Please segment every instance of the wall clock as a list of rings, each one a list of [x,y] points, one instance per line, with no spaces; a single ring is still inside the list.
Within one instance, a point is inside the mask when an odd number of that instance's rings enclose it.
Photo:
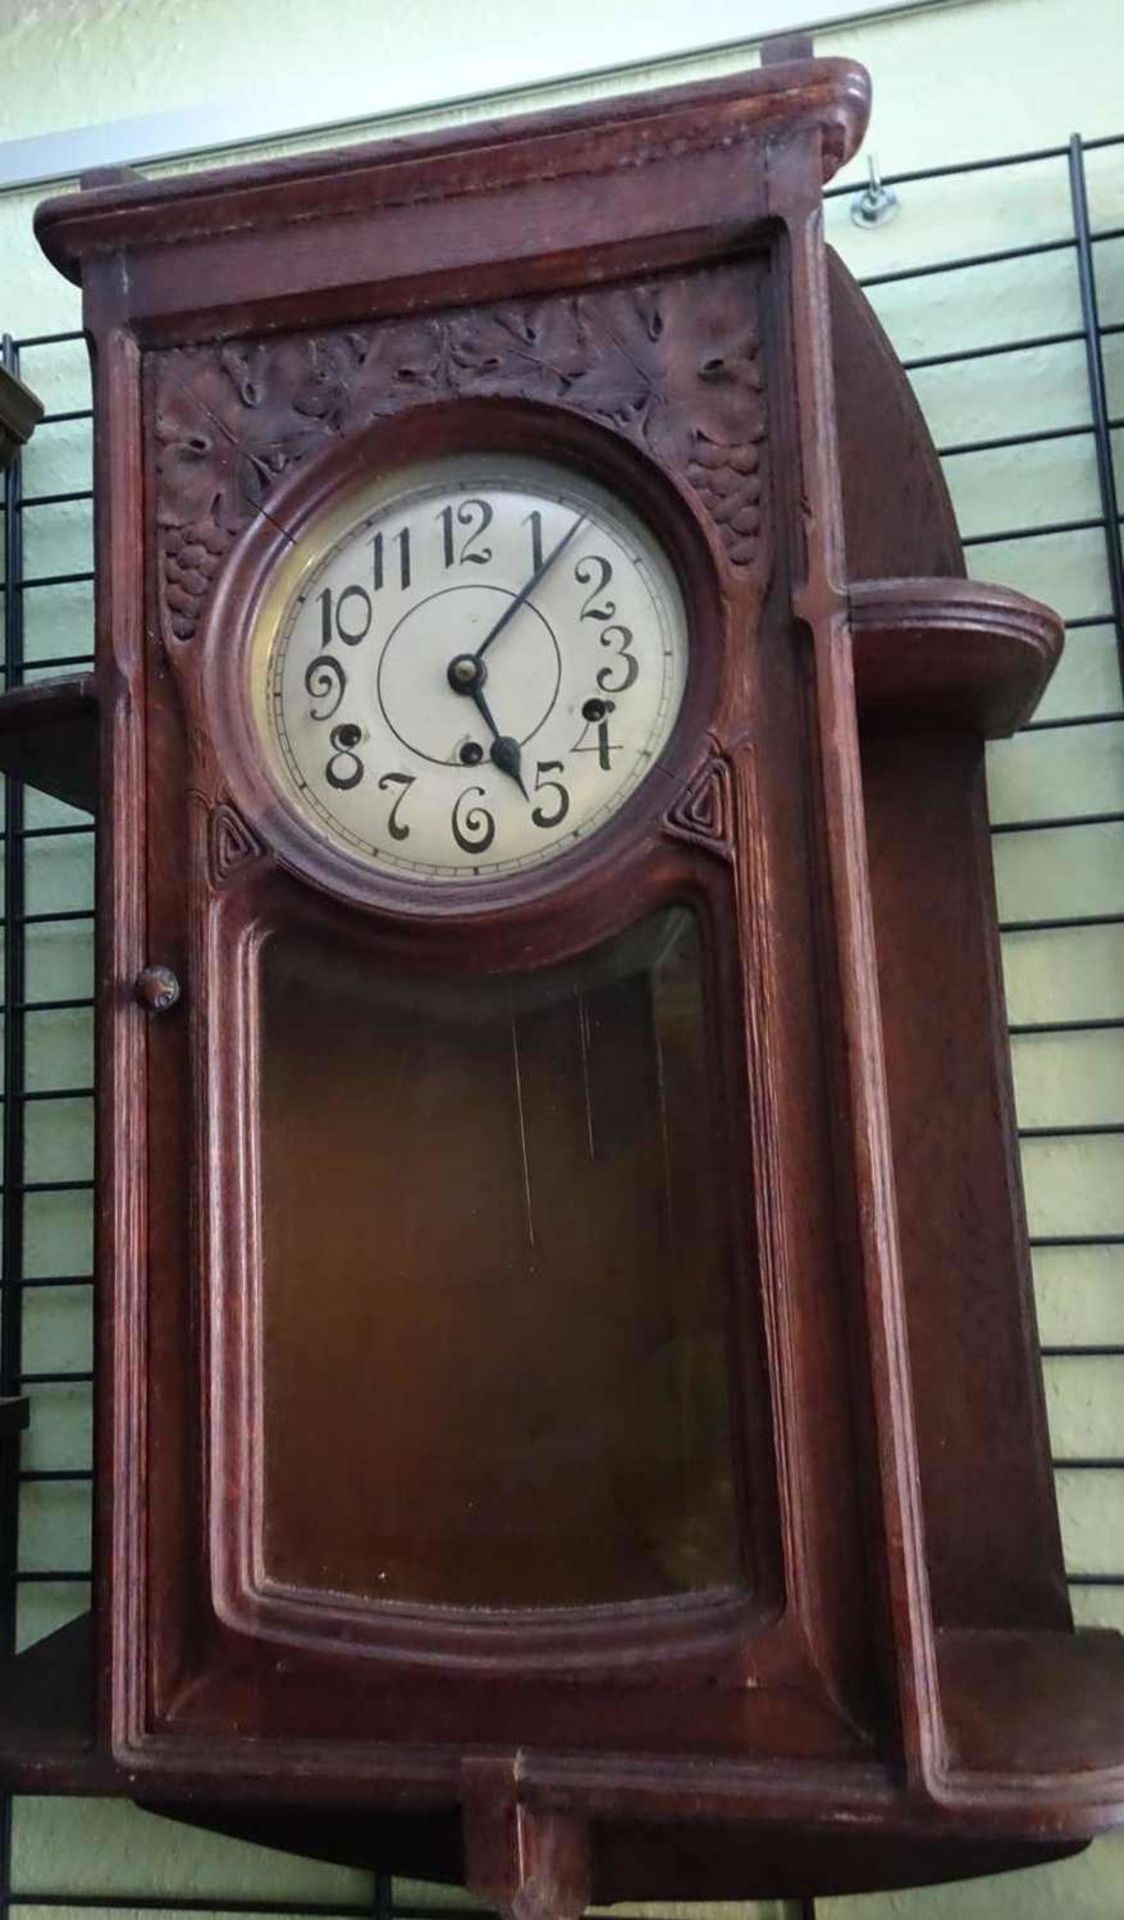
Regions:
[[[100,595],[96,685],[20,692],[0,708],[6,763],[58,782],[60,731],[97,709],[101,839],[99,1590],[96,1618],[15,1662],[0,1691],[8,1781],[127,1793],[182,1817],[334,1858],[467,1883],[513,1913],[574,1914],[592,1899],[742,1896],[910,1884],[1056,1857],[1119,1817],[1124,1753],[1120,1641],[1072,1631],[1059,1552],[1015,1158],[982,783],[982,742],[1029,712],[1058,654],[1059,623],[1033,601],[966,581],[944,484],[905,381],[861,296],[821,244],[821,186],[862,135],[867,81],[849,63],[797,61],[714,83],[534,119],[179,180],[103,179],[39,212],[48,255],[82,284],[97,367]],[[36,1730],[27,1703],[47,1672],[56,1700],[92,1646],[94,1715]]]

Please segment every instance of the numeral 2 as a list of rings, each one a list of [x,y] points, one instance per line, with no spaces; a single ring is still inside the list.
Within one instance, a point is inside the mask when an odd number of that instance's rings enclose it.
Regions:
[[[582,606],[580,618],[607,622],[617,613],[614,601],[606,600],[603,605],[595,605],[599,595],[603,593],[613,576],[613,569],[609,561],[601,556],[587,556],[578,561],[574,570],[574,577],[580,585],[590,586],[594,579],[593,569],[599,569],[598,576]]]

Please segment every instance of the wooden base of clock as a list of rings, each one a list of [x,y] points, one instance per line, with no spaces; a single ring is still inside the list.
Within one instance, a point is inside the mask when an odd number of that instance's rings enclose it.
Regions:
[[[866,78],[846,63],[804,62],[705,86],[528,121],[179,181],[106,183],[41,211],[40,236],[58,265],[82,282],[98,352],[99,632],[96,676],[0,699],[0,765],[100,815],[99,1537],[95,1613],[29,1650],[0,1674],[0,1783],[22,1791],[117,1792],[200,1826],[410,1877],[461,1882],[520,1919],[574,1916],[593,1900],[775,1896],[898,1886],[998,1871],[1069,1853],[1124,1815],[1124,1640],[1073,1629],[1060,1553],[1019,1181],[983,775],[984,740],[1023,724],[1061,647],[1057,619],[1020,595],[968,582],[941,471],[905,378],[862,296],[819,238],[821,182],[858,144]],[[564,963],[684,899],[702,913],[720,1016],[705,1034],[722,1127],[694,1142],[692,1179],[711,1152],[735,1239],[727,1365],[745,1583],[574,1609],[391,1605],[300,1568],[287,1587],[261,1575],[260,1152],[253,1120],[254,949],[222,943],[259,913],[330,942],[426,985],[442,952],[475,978]],[[471,448],[487,420],[497,444],[565,462],[626,502],[675,562],[690,626],[687,696],[661,768],[584,848],[478,896],[403,887],[310,843],[248,748],[236,656],[279,554],[359,463]],[[140,1010],[133,983],[154,965],[176,971],[184,990],[172,1013]],[[618,1318],[641,1318],[632,1289],[610,1297]]]

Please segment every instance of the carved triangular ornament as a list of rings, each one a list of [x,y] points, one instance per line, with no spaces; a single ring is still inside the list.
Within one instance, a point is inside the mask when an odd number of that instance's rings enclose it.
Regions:
[[[215,886],[225,885],[235,873],[249,862],[262,857],[264,849],[260,842],[235,809],[227,802],[215,806],[210,815],[208,831],[210,873]]]
[[[664,821],[665,831],[673,837],[698,845],[720,858],[731,860],[733,851],[733,807],[730,768],[724,757],[713,752],[692,778],[686,789],[668,811]]]

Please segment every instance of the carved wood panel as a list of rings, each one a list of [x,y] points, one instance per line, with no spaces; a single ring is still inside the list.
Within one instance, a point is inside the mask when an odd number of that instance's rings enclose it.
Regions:
[[[193,639],[225,555],[284,475],[343,436],[416,405],[465,397],[517,397],[571,408],[615,428],[688,483],[713,523],[730,565],[742,576],[767,569],[764,517],[766,416],[759,319],[762,267],[745,262],[539,300],[511,301],[404,320],[167,351],[154,356],[152,387],[161,610],[166,637],[179,643]]]

